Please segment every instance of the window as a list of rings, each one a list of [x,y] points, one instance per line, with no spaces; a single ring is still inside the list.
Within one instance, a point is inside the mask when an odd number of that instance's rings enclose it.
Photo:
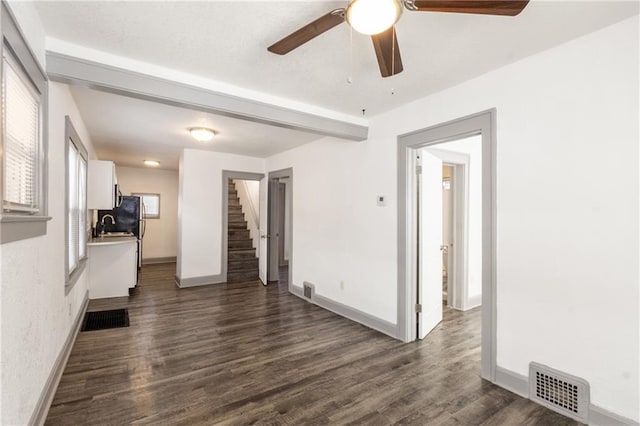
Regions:
[[[68,116],[66,118],[66,168],[67,172],[66,181],[66,231],[67,239],[66,250],[67,254],[66,267],[67,274],[66,279],[67,287],[72,286],[84,267],[87,255],[87,164],[87,153]]]
[[[143,218],[160,218],[160,194],[154,193],[133,193],[132,196],[138,196],[141,198],[143,207]]]
[[[43,131],[44,125],[46,98],[46,78],[41,68],[31,53],[4,2],[2,2],[1,21],[0,27],[2,32],[0,72],[1,88],[2,125],[0,150],[1,184],[2,206],[0,212],[1,242],[4,243],[46,234],[46,221],[50,219],[46,215],[46,142]]]

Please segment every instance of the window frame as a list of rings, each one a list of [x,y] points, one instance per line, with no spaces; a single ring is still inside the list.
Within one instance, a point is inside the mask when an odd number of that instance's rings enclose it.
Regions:
[[[158,201],[158,213],[156,214],[151,214],[145,211],[147,209],[143,210],[143,218],[146,219],[160,219],[161,205],[161,194],[159,193],[133,193],[130,195],[140,197],[141,201],[141,204],[144,204],[144,197],[147,196],[152,196],[157,197]]]
[[[39,97],[40,107],[40,132],[36,178],[36,195],[38,211],[32,212],[4,211],[4,164],[5,158],[1,155],[4,150],[4,127],[0,133],[0,192],[2,204],[0,208],[0,244],[46,235],[47,223],[52,218],[47,215],[48,206],[48,82],[46,75],[26,41],[6,3],[2,1],[0,11],[0,31],[2,35],[0,42],[0,57],[9,56],[17,65],[33,86]],[[0,76],[4,76],[3,64],[0,60]],[[4,120],[4,113],[0,102],[0,118]],[[4,85],[0,80],[0,91]]]
[[[65,295],[71,290],[86,267],[88,256],[88,247],[85,247],[85,251],[84,256],[78,258],[76,267],[73,271],[69,272],[69,251],[70,247],[69,232],[69,208],[70,194],[69,190],[70,176],[70,169],[69,158],[70,144],[73,144],[79,154],[85,160],[85,207],[84,212],[86,225],[92,222],[87,219],[89,210],[86,204],[88,189],[88,167],[89,161],[88,152],[76,131],[69,116],[65,116],[65,213],[64,217],[65,225],[65,255],[64,259],[65,265]],[[84,232],[77,235],[81,239],[87,237],[88,226],[85,226]]]

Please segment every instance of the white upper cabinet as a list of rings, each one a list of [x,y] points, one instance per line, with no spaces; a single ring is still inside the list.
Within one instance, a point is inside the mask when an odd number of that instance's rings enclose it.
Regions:
[[[117,182],[115,170],[115,165],[112,161],[90,160],[88,167],[88,182],[87,209],[98,209],[109,210],[114,208],[115,204],[115,186]]]

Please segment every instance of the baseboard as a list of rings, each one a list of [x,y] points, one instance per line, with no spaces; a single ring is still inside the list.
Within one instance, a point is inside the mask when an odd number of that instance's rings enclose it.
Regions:
[[[525,376],[497,366],[495,372],[495,384],[525,398],[529,399],[529,385],[528,378]]]
[[[311,300],[305,297],[302,288],[297,286],[291,285],[288,290],[293,294],[305,300],[339,315],[373,329],[389,336],[397,339],[397,326],[394,324],[376,317],[364,312],[320,295],[314,293]]]
[[[525,398],[529,399],[529,384],[528,377],[522,375],[501,367],[496,367],[496,373],[495,384]],[[588,424],[595,426],[640,426],[639,423],[633,420],[608,411],[590,403],[588,411]]]
[[[142,260],[142,265],[158,264],[169,263],[176,263],[177,261],[177,257],[175,256],[171,256],[167,257],[144,258]]]
[[[193,287],[200,286],[204,285],[217,284],[225,282],[225,280],[221,274],[216,275],[204,276],[197,277],[181,278],[175,275],[175,280],[178,287],[181,288]]]
[[[81,308],[78,313],[61,351],[56,359],[55,363],[42,392],[29,422],[29,425],[42,425],[44,424],[61,378],[67,363],[70,354],[81,326],[89,301],[88,290],[85,294]]]
[[[463,311],[467,311],[474,308],[481,306],[482,302],[482,296],[480,295],[476,295],[471,297],[467,300],[467,301],[463,310]]]
[[[589,425],[600,426],[636,426],[640,425],[640,423],[628,418],[623,417],[599,407],[591,404],[589,408],[588,421],[589,419]]]

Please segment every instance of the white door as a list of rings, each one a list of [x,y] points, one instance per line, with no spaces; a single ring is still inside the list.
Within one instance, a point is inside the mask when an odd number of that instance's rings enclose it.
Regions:
[[[438,324],[442,321],[442,254],[440,249],[443,235],[443,223],[442,212],[443,208],[442,195],[442,161],[424,149],[420,149],[419,154],[421,161],[421,172],[418,176],[419,185],[418,198],[418,299],[421,309],[418,315],[418,338],[422,339]]]

